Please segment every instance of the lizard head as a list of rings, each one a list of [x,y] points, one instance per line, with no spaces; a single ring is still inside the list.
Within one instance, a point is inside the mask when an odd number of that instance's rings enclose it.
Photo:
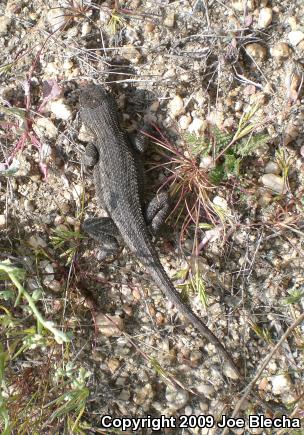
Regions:
[[[80,103],[81,107],[86,108],[91,108],[93,109],[102,105],[103,101],[107,100],[108,98],[108,92],[101,86],[93,84],[90,84],[85,87],[81,90],[80,97]]]

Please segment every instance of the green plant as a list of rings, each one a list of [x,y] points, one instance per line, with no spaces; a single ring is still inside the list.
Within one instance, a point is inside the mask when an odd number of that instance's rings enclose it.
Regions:
[[[74,421],[70,420],[69,427],[73,434],[85,409],[86,402],[90,392],[86,385],[87,379],[92,375],[82,367],[78,370],[72,362],[68,362],[65,367],[58,370],[55,375],[55,380],[59,381],[61,379],[63,384],[65,384],[65,392],[47,405],[50,409],[54,405],[56,406],[56,410],[50,415],[50,421],[60,418],[60,417],[76,413],[77,415]],[[63,380],[67,377],[68,381]]]
[[[303,297],[304,299],[304,289],[302,288],[298,289],[293,289],[289,291],[289,296],[283,299],[283,303],[289,305],[296,304],[300,302]]]
[[[249,322],[250,324],[251,329],[255,332],[255,334],[266,342],[266,343],[271,344],[272,342],[271,336],[269,330],[266,329],[261,327],[258,325],[252,322]]]
[[[181,288],[182,296],[185,300],[189,299],[189,294],[198,294],[201,304],[205,307],[207,307],[208,299],[206,292],[205,283],[200,272],[198,267],[195,264],[193,272],[190,267],[181,270],[175,274],[175,278],[183,279],[186,281],[183,283],[175,285],[180,288]]]
[[[52,243],[55,249],[64,251],[60,254],[60,258],[66,257],[66,265],[70,265],[74,257],[78,248],[80,240],[87,238],[80,233],[81,232],[75,231],[55,229],[53,232],[53,236],[50,237]]]
[[[252,120],[260,105],[256,104],[247,111],[242,117],[235,132],[220,131],[217,127],[211,128],[207,135],[198,138],[194,135],[186,135],[182,149],[178,149],[170,143],[158,128],[154,126],[159,135],[159,139],[149,135],[159,147],[159,152],[167,161],[156,166],[164,166],[170,173],[162,187],[169,186],[170,195],[175,197],[175,207],[171,215],[176,214],[176,223],[182,219],[180,241],[183,241],[190,225],[194,225],[196,253],[198,244],[196,238],[202,219],[208,224],[215,226],[221,225],[224,231],[227,223],[233,224],[230,213],[213,202],[213,198],[216,191],[216,186],[228,180],[231,176],[240,177],[242,160],[250,155],[269,140],[268,135],[261,133],[254,133],[259,125]],[[201,165],[202,159],[208,157],[210,161],[208,167]]]
[[[111,16],[109,21],[106,27],[107,27],[107,31],[112,35],[114,35],[116,34],[118,29],[122,27],[126,24],[126,20],[124,19],[122,15],[118,10],[114,9],[111,13]]]
[[[17,297],[15,301],[15,307],[20,303],[21,298],[24,298],[27,302],[30,310],[36,319],[37,323],[37,337],[41,336],[44,328],[53,334],[55,340],[59,343],[67,342],[70,341],[70,336],[62,331],[56,328],[53,322],[45,320],[37,308],[35,303],[39,298],[39,292],[35,291],[32,296],[27,292],[21,282],[25,279],[25,271],[11,264],[10,260],[6,260],[0,263],[0,278],[4,279],[6,274],[18,291]],[[7,297],[11,297],[11,294],[6,292],[3,296]],[[5,318],[1,321],[9,324],[9,322],[5,322]],[[9,321],[9,315],[8,318]]]
[[[26,271],[21,268],[15,266],[7,260],[0,263],[0,279],[7,281],[7,287],[0,292],[0,330],[5,339],[5,346],[0,342],[0,430],[2,434],[8,435],[18,428],[23,433],[40,433],[44,427],[50,429],[51,425],[55,427],[63,421],[69,433],[80,433],[84,434],[87,428],[83,416],[89,391],[86,385],[90,372],[70,361],[69,344],[72,335],[62,331],[55,327],[54,323],[44,319],[37,307],[37,303],[42,298],[39,289],[34,291],[30,294],[25,288]],[[23,366],[24,358],[34,359],[45,363],[29,367]],[[26,316],[20,318],[20,308]],[[14,309],[18,306],[18,314],[14,315]],[[17,363],[18,367],[17,373],[13,368]],[[34,319],[34,324],[30,325],[31,319]],[[18,290],[17,297],[14,287]],[[60,368],[54,372],[56,366]]]

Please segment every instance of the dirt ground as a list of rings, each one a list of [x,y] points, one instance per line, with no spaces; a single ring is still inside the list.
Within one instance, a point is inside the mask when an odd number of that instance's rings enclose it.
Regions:
[[[0,228],[1,235],[0,268],[0,425],[3,434],[107,433],[241,434],[302,434],[304,425],[304,338],[303,213],[304,139],[304,6],[303,1],[240,0],[223,2],[214,0],[47,1],[1,1],[0,6]],[[91,171],[83,166],[81,158],[87,144],[94,139],[82,125],[79,115],[79,89],[91,82],[102,84],[114,95],[122,115],[122,125],[131,135],[146,124],[152,131],[145,162],[147,197],[164,188],[170,192],[172,211],[156,244],[162,264],[184,298],[226,347],[239,367],[243,377],[239,380],[213,347],[176,311],[124,246],[114,258],[98,260],[96,243],[88,239],[80,227],[85,218],[105,213],[98,208]]]

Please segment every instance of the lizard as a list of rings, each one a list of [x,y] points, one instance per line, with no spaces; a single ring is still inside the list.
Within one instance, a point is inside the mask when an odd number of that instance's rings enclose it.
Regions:
[[[215,335],[181,298],[162,265],[153,242],[152,234],[157,232],[167,213],[167,193],[157,194],[146,208],[143,200],[142,183],[142,157],[145,148],[141,141],[133,143],[127,133],[121,126],[119,109],[114,98],[102,85],[89,84],[83,87],[80,92],[80,117],[85,126],[94,137],[94,142],[87,144],[83,159],[84,164],[93,168],[94,183],[99,205],[107,212],[108,217],[90,218],[84,221],[83,230],[102,245],[103,256],[113,252],[119,247],[117,235],[145,268],[148,274],[159,288],[174,305],[179,313],[189,320],[192,324],[207,340],[213,344],[218,352],[234,371],[237,377],[241,377],[239,370],[231,356]]]

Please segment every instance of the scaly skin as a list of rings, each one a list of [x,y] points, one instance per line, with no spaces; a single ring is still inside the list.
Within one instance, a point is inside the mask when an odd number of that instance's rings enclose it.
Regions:
[[[96,191],[101,207],[105,209],[117,228],[125,244],[145,267],[155,283],[182,314],[214,345],[223,358],[227,361],[234,371],[240,377],[239,371],[232,358],[217,338],[193,311],[181,299],[179,294],[171,282],[162,265],[152,242],[150,232],[145,221],[140,190],[140,177],[138,169],[138,160],[139,154],[120,126],[117,106],[112,96],[100,86],[94,85],[89,85],[81,91],[80,100],[80,116],[85,125],[95,135],[94,149],[87,153],[87,157],[95,163],[93,171]]]

